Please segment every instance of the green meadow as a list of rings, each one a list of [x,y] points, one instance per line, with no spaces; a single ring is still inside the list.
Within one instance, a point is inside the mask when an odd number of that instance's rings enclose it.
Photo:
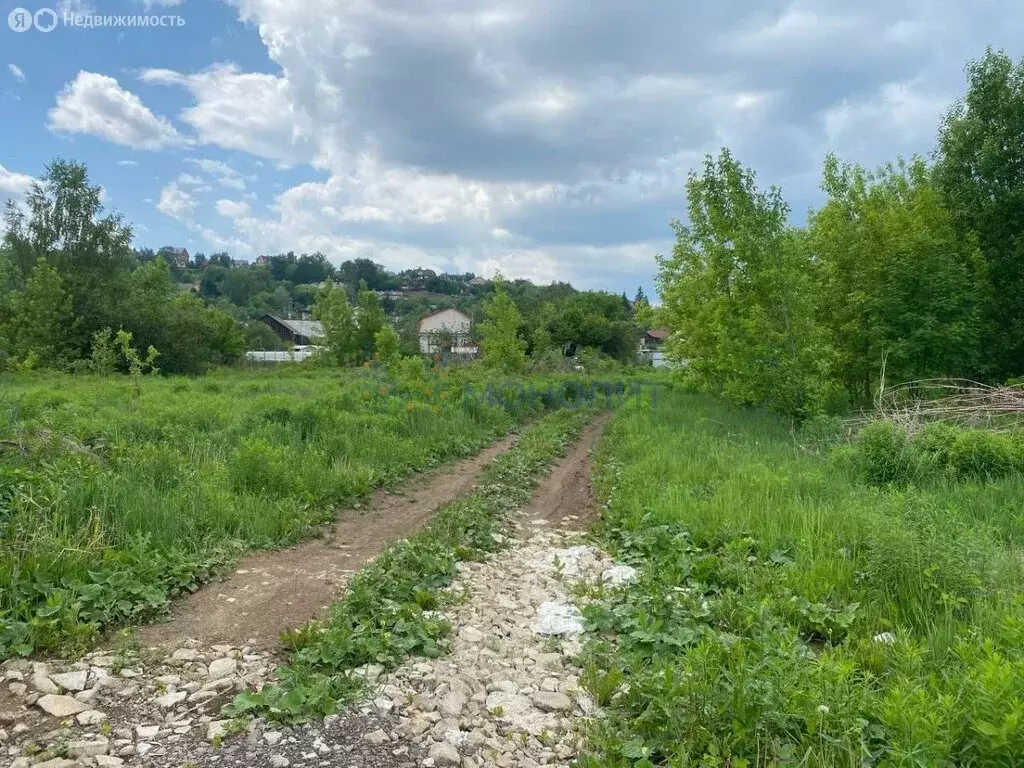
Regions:
[[[374,487],[393,485],[414,472],[469,455],[534,415],[579,397],[559,379],[493,380],[477,371],[425,372],[422,365],[396,379],[368,369],[276,368],[264,371],[226,370],[198,378],[130,377],[36,374],[5,377],[0,394],[0,657],[86,647],[103,629],[152,620],[167,610],[169,598],[198,586],[246,549],[284,547],[332,520],[337,509],[363,501]]]
[[[1024,489],[1012,463],[997,473],[949,471],[913,474],[915,482],[870,483],[863,469],[887,460],[905,466],[907,445],[879,447],[873,437],[834,449],[793,432],[789,422],[756,411],[736,409],[717,399],[675,391],[660,398],[656,408],[621,410],[610,425],[599,457],[598,481],[605,512],[604,538],[617,557],[641,570],[635,588],[604,594],[585,611],[597,636],[587,648],[585,684],[609,712],[589,733],[591,751],[583,766],[884,766],[1020,765],[1024,755],[1024,609],[1020,550]],[[982,467],[991,443],[985,443],[956,466]]]

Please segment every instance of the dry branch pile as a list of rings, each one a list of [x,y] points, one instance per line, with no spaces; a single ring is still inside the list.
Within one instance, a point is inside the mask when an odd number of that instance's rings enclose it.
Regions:
[[[983,428],[994,431],[1006,431],[1020,428],[1024,423],[1024,386],[991,386],[964,379],[925,379],[905,383],[882,391],[877,398],[875,412],[861,417],[856,420],[862,423],[872,419],[884,418],[898,425],[909,435],[915,435],[927,422],[940,421],[963,427]]]

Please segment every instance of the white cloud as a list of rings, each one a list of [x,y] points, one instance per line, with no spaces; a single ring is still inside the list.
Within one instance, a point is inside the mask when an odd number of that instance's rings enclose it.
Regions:
[[[156,115],[144,105],[136,95],[122,88],[114,78],[96,73],[80,71],[77,76],[58,93],[56,106],[48,112],[48,127],[53,131],[67,133],[82,133],[96,135],[114,143],[140,149],[155,150],[182,143],[183,139],[167,119]]]
[[[171,182],[161,190],[159,200],[156,207],[162,213],[184,224],[193,224],[196,203],[191,194],[181,189],[177,182]]]
[[[182,4],[185,0],[135,0],[147,10],[154,7],[174,7]]]
[[[288,93],[288,86],[284,78],[260,73],[242,73],[234,64],[219,64],[199,73],[188,75],[165,69],[145,69],[139,77],[148,84],[175,85],[187,88],[198,102],[182,112],[180,118],[195,129],[200,142],[243,151],[291,165],[310,161],[314,158],[315,138],[311,123],[307,116],[297,111]]]
[[[25,82],[26,77],[22,69],[16,65],[12,63],[8,64],[8,68],[10,72],[18,82]]]
[[[181,185],[192,186],[196,186],[204,184],[203,179],[187,173],[182,173],[177,177],[176,182]]]
[[[118,160],[116,164],[120,166],[133,167],[138,166],[138,162],[133,160]]]
[[[56,4],[56,9],[59,16],[62,17],[66,14],[75,16],[94,15],[97,9],[86,0],[59,0]]]
[[[243,201],[234,201],[226,199],[221,199],[216,202],[215,206],[218,213],[222,216],[233,219],[239,218],[250,215],[250,208],[249,204]]]
[[[951,94],[939,94],[928,92],[921,83],[888,83],[866,98],[855,100],[845,100],[826,111],[823,117],[828,149],[840,149],[850,159],[874,164],[883,158],[872,157],[872,148],[885,146],[890,154],[885,159],[893,159],[895,154],[920,153],[927,149],[936,126],[951,101]]]
[[[741,33],[731,35],[730,45],[738,49],[761,53],[784,51],[788,53],[801,49],[825,46],[843,38],[850,39],[855,33],[863,30],[865,19],[861,16],[832,12],[805,7],[803,3],[797,2],[784,9],[781,14],[765,24],[749,28]]]
[[[542,280],[648,276],[671,215],[685,215],[685,177],[707,152],[726,144],[757,170],[762,183],[782,182],[797,211],[813,201],[821,155],[828,149],[879,157],[929,149],[942,103],[963,83],[960,63],[988,43],[1011,48],[1024,22],[1024,11],[997,25],[988,6],[929,5],[918,0],[867,1],[854,7],[835,0],[775,0],[769,3],[682,4],[675,0],[651,0],[643,15],[620,3],[573,0],[446,0],[442,3],[387,0],[317,0],[230,0],[241,20],[257,31],[275,71],[245,72],[237,64],[221,63],[200,71],[143,70],[142,82],[182,89],[188,104],[172,117],[201,144],[266,159],[268,189],[282,189],[267,214],[240,207],[253,178],[214,158],[194,158],[162,202],[167,210],[209,215],[216,209],[227,234],[189,223],[195,236],[253,251],[321,249],[339,259],[365,255],[393,266],[496,267]],[[302,185],[270,174],[272,167],[307,167],[319,172]],[[225,198],[207,209],[196,203],[196,191],[210,184],[220,187]],[[254,167],[227,155],[240,170]]]
[[[30,187],[35,180],[32,176],[8,170],[2,165],[0,165],[0,201],[8,199],[21,199],[28,191]]]
[[[255,176],[244,176],[239,172],[226,163],[206,158],[189,158],[185,161],[214,177],[219,184],[224,187],[241,191],[246,189],[246,182],[256,180]]]

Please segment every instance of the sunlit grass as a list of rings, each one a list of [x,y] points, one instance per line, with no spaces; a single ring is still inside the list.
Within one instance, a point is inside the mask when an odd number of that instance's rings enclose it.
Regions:
[[[961,484],[947,479],[903,488],[870,487],[807,443],[786,423],[756,412],[733,409],[708,397],[676,393],[663,398],[655,410],[622,410],[609,427],[598,461],[601,493],[606,502],[607,542],[620,556],[645,568],[636,592],[614,598],[597,614],[617,638],[619,663],[631,671],[629,696],[592,742],[608,765],[633,765],[624,755],[643,752],[630,737],[646,740],[656,763],[690,766],[712,749],[722,760],[698,764],[725,765],[740,757],[755,765],[933,765],[942,764],[1013,765],[1024,749],[1024,611],[1021,558],[1017,550],[1024,490],[1019,477]],[[898,639],[892,646],[874,639],[884,632]],[[635,634],[638,620],[653,639]]]

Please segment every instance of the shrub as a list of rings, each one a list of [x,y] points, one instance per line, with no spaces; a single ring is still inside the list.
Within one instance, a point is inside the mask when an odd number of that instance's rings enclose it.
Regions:
[[[1020,436],[992,432],[981,429],[966,429],[939,422],[927,425],[911,440],[895,424],[882,420],[867,425],[859,433],[851,451],[842,447],[833,454],[836,463],[849,465],[867,482],[877,485],[919,483],[949,479],[955,481],[996,480],[1024,470],[1024,443]]]
[[[240,443],[229,463],[230,476],[233,490],[238,493],[266,494],[272,496],[286,496],[294,490],[295,478],[289,452],[283,447],[271,445],[264,440],[257,438],[246,438]]]
[[[882,485],[892,484],[901,485],[912,480],[914,462],[912,458],[909,442],[904,432],[891,422],[882,420],[870,423],[861,430],[857,438],[857,465],[864,478],[870,483]]]
[[[1014,453],[1012,444],[1006,436],[976,429],[960,431],[956,436],[949,451],[949,465],[952,473],[959,479],[993,479],[1005,477],[1014,470]]]

